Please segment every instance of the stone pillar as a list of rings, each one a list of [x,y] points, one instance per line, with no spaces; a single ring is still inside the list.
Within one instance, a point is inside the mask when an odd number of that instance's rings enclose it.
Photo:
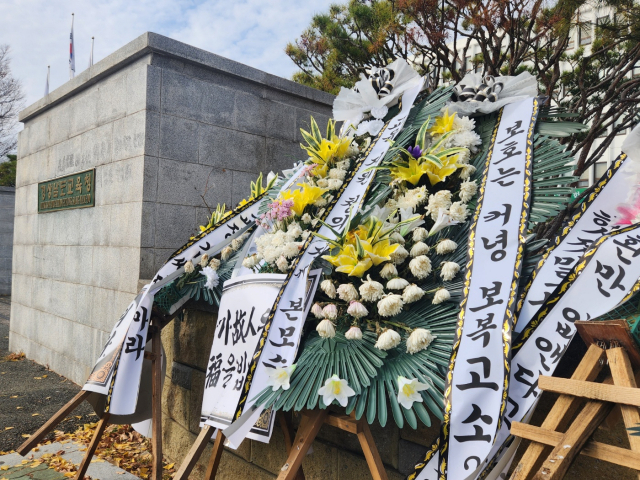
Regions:
[[[25,126],[19,137],[10,339],[11,351],[24,351],[27,356],[82,385],[115,322],[139,289],[139,281],[150,278],[172,252],[186,241],[207,220],[208,208],[222,201],[232,206],[248,194],[249,184],[259,173],[290,167],[294,160],[303,159],[298,129],[313,115],[322,126],[331,115],[332,96],[153,33],[145,33],[24,110],[19,117]],[[95,207],[38,214],[38,183],[95,168]]]
[[[11,295],[12,258],[14,222],[15,187],[0,187],[0,295]]]

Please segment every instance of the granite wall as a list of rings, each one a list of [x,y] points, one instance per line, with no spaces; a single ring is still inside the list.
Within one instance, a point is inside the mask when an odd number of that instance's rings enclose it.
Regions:
[[[150,279],[172,251],[179,247],[207,221],[208,209],[220,202],[232,206],[249,193],[249,183],[261,171],[280,170],[301,157],[298,128],[307,124],[311,114],[324,124],[331,113],[332,96],[153,33],[145,33],[20,113],[25,129],[19,134],[10,337],[11,351],[24,351],[28,357],[81,384],[86,379],[115,321],[138,291],[139,279]],[[92,168],[96,170],[95,207],[37,214],[37,183]]]
[[[0,187],[0,295],[11,295],[11,289],[12,255],[13,245],[14,218],[15,198],[15,188],[11,187]]]

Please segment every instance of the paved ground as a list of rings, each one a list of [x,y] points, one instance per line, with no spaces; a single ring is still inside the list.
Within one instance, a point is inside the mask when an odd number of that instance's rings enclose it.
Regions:
[[[24,440],[21,434],[29,434],[34,432],[51,416],[81,390],[79,386],[43,366],[26,359],[18,361],[7,361],[9,328],[10,297],[0,295],[0,451],[15,450]],[[86,423],[95,422],[97,418],[88,404],[84,402],[68,417],[59,424],[57,429],[67,432],[72,432]]]

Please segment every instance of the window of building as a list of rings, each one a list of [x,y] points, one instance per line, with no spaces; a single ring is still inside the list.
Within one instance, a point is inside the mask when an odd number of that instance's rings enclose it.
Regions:
[[[602,177],[608,168],[606,160],[605,162],[598,162],[595,164],[595,168],[594,177],[596,182]]]
[[[590,44],[592,40],[591,33],[591,28],[590,26],[586,26],[586,27],[578,29],[578,37],[579,45],[582,46]]]
[[[572,32],[569,37],[568,45],[566,50],[572,50],[574,47],[574,37]]]

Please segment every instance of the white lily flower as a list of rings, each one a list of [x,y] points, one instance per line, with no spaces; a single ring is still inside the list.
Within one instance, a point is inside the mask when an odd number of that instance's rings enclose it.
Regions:
[[[267,386],[272,386],[272,391],[276,391],[280,388],[287,391],[290,387],[290,378],[296,367],[295,364],[288,367],[279,367],[268,369],[268,377],[266,382]]]
[[[410,379],[400,376],[398,378],[398,401],[404,408],[409,409],[411,408],[414,402],[422,402],[423,399],[419,392],[428,389],[429,385],[420,382],[416,379]]]
[[[460,223],[460,222],[452,219],[449,215],[446,210],[441,209],[438,214],[437,220],[434,225],[429,232],[429,236],[432,236],[441,230],[449,226],[454,225]]]
[[[348,385],[347,380],[341,379],[335,373],[333,376],[326,380],[325,385],[318,390],[318,395],[322,395],[323,403],[327,406],[332,404],[335,399],[342,407],[346,407],[348,403],[348,398],[355,395],[355,391],[350,387]]]

